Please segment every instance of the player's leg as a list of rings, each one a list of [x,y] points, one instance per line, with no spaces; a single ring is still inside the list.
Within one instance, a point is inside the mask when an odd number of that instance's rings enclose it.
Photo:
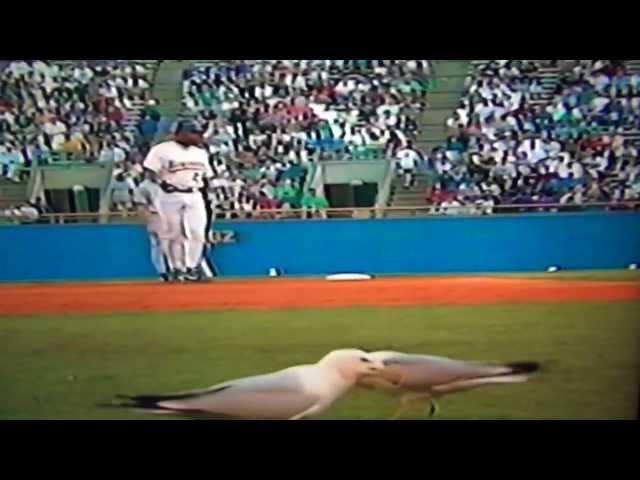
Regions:
[[[204,245],[202,257],[199,268],[205,279],[211,279],[218,274],[215,271],[215,267],[211,262],[211,252],[212,248],[208,245],[210,233],[212,229],[214,218],[214,210],[207,193],[202,195],[204,201],[206,217],[206,223],[204,231],[205,244]]]
[[[184,244],[183,213],[185,205],[181,194],[170,193],[172,194],[164,194],[159,201],[159,206],[160,212],[164,226],[161,237],[163,241],[161,245],[167,257],[173,279],[177,280],[181,280],[186,270],[185,248]]]
[[[150,250],[151,260],[154,267],[159,275],[163,280],[168,281],[167,271],[165,263],[165,259],[163,251],[161,245],[161,240],[158,234],[153,231],[149,231],[150,246]]]
[[[173,270],[173,264],[170,255],[170,241],[166,235],[166,223],[162,214],[157,213],[152,215],[147,226],[150,237],[151,245],[151,255],[153,264],[158,272],[165,281],[170,280],[170,275]]]
[[[201,274],[204,279],[211,279],[218,275],[217,274],[215,267],[212,262],[211,256],[212,246],[208,245],[208,238],[205,232],[205,237],[206,239],[201,259],[198,270]],[[211,223],[207,222],[207,227],[205,231],[206,233],[211,227]]]
[[[164,281],[170,281],[169,274],[172,270],[172,265],[169,256],[169,240],[165,237],[166,223],[163,217],[160,213],[152,213],[147,219],[147,228],[150,239],[151,251],[151,260],[158,273]]]
[[[180,238],[171,240],[169,244],[173,266],[172,275],[173,279],[177,281],[184,281],[187,271],[186,252],[187,250],[185,238],[181,237]]]
[[[184,212],[184,224],[186,232],[187,260],[187,269],[191,272],[198,271],[203,257],[205,242],[205,230],[207,222],[207,218],[204,201],[200,195],[192,195],[188,202]]]
[[[167,275],[171,281],[172,277],[172,272],[174,272],[175,268],[172,261],[170,251],[171,251],[170,246],[170,241],[165,238],[160,238],[160,246],[167,269]]]
[[[187,248],[184,230],[184,207],[183,207],[177,211],[173,221],[176,231],[169,241],[169,247],[171,260],[173,267],[173,276],[175,280],[183,281],[187,270]]]
[[[214,273],[211,268],[208,262],[205,254],[202,259],[201,263],[200,264],[200,269],[203,273],[205,278],[206,278],[210,279],[214,277]]]

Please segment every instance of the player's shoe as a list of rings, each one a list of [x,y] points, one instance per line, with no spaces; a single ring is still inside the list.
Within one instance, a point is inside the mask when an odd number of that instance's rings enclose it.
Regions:
[[[194,269],[188,269],[185,278],[186,281],[195,282],[207,282],[210,280],[205,274],[201,267],[198,267]]]
[[[184,277],[186,281],[197,281],[198,279],[198,272],[194,269],[188,268],[186,272]]]
[[[168,283],[172,280],[171,279],[169,275],[170,274],[165,273],[161,274],[159,276],[162,282]]]
[[[170,281],[174,283],[182,283],[186,281],[186,275],[183,271],[176,270],[170,273]]]

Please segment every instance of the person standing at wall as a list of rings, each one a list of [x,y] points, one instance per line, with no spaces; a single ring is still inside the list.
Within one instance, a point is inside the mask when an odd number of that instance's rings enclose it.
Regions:
[[[111,187],[111,203],[113,208],[118,211],[125,212],[131,208],[135,186],[134,182],[130,176],[124,171],[119,171],[114,177]]]
[[[168,282],[169,278],[165,253],[168,249],[167,242],[163,235],[164,223],[159,211],[158,201],[162,191],[159,185],[154,182],[149,178],[150,174],[147,173],[145,178],[134,191],[134,202],[137,208],[139,214],[145,222],[149,237],[152,263],[158,274],[163,281]]]

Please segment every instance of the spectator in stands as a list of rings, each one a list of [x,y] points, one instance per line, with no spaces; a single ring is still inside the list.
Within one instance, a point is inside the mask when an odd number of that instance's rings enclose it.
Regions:
[[[351,64],[342,62],[234,61],[193,68],[185,72],[183,86],[185,107],[207,128],[205,137],[212,155],[218,155],[228,171],[235,171],[237,163],[248,175],[258,175],[279,182],[288,178],[295,183],[305,176],[307,164],[324,159],[375,158],[387,148],[393,153],[417,132],[417,125],[411,116],[416,113],[411,107],[416,101],[415,95],[426,70],[424,61],[415,61],[406,72],[400,89],[394,89],[392,80],[399,72],[387,68],[382,76],[379,69],[394,62],[378,64],[378,74],[373,73],[374,63],[358,64],[358,75],[349,75],[344,68]]]
[[[2,176],[16,182],[20,182],[20,169],[24,163],[24,159],[22,154],[13,144],[9,143],[10,144],[0,144],[0,167],[2,170]]]
[[[150,83],[145,79],[150,73],[145,66],[114,61],[58,63],[42,61],[29,62],[15,61],[4,71],[0,73],[0,96],[3,100],[0,115],[0,131],[4,125],[9,127],[10,135],[20,143],[20,150],[26,150],[29,163],[33,161],[32,154],[37,151],[37,157],[44,157],[56,153],[71,153],[84,156],[89,161],[95,161],[101,153],[101,141],[112,140],[121,148],[128,150],[135,140],[127,134],[126,120],[129,114],[126,110],[134,109],[133,100],[145,97]],[[10,122],[1,121],[6,116],[10,117]],[[115,134],[120,134],[120,138],[114,138]]]
[[[147,143],[151,143],[155,136],[158,131],[158,121],[153,118],[147,111],[142,111],[139,122],[137,128],[142,140]]]
[[[37,206],[29,202],[26,202],[0,211],[3,216],[13,219],[17,223],[33,223],[37,222],[41,214]]]
[[[304,194],[301,200],[301,206],[304,212],[305,218],[316,217],[327,218],[326,209],[329,209],[329,202],[322,196],[316,195],[315,189],[309,189],[307,193]]]
[[[409,140],[404,148],[402,148],[396,152],[396,157],[398,160],[398,171],[404,178],[404,182],[403,187],[406,189],[412,186],[415,182],[415,177],[416,171],[420,165],[424,160],[424,158],[420,152],[414,148],[411,140]]]
[[[444,154],[430,158],[429,165],[437,173],[439,186],[455,193],[460,202],[471,202],[473,198],[459,193],[470,178],[483,195],[491,194],[496,202],[512,202],[529,203],[543,198],[547,201],[581,203],[590,198],[600,198],[609,187],[604,178],[619,177],[625,183],[626,166],[622,159],[626,148],[620,132],[635,122],[635,117],[629,114],[633,102],[625,98],[625,103],[615,97],[627,95],[631,81],[621,64],[608,61],[583,61],[566,70],[553,95],[545,91],[536,73],[540,65],[535,62],[493,61],[479,67],[475,79],[468,79],[469,93],[447,125],[457,132],[448,142]],[[619,198],[632,198],[634,194],[631,188],[616,190]],[[602,129],[618,131],[615,140],[602,133]],[[585,185],[594,180],[603,190]]]
[[[111,190],[111,204],[113,209],[123,212],[131,210],[133,207],[133,199],[135,184],[132,178],[124,170],[115,175],[112,181]]]
[[[279,200],[284,204],[288,204],[290,207],[295,209],[300,208],[301,204],[301,193],[299,189],[293,183],[291,179],[287,178],[284,182],[278,185],[274,190],[274,194],[275,198]]]

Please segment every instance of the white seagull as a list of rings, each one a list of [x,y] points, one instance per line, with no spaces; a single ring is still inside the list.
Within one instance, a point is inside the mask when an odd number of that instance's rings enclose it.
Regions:
[[[268,374],[243,378],[222,383],[205,389],[188,391],[173,394],[153,395],[118,396],[118,398],[127,399],[129,403],[114,406],[141,409],[161,413],[180,413],[190,415],[206,415],[212,417],[248,419],[285,419],[296,420],[316,415],[324,411],[336,400],[347,392],[364,375],[375,373],[383,368],[382,361],[373,359],[364,351],[353,349],[334,350],[314,364],[296,366]]]
[[[359,379],[358,385],[367,388],[376,388],[400,395],[401,407],[391,419],[397,419],[411,402],[429,400],[430,404],[430,417],[435,414],[437,407],[434,397],[486,385],[503,384],[526,382],[532,373],[539,369],[539,364],[535,362],[523,362],[494,365],[455,360],[443,357],[387,351],[368,353],[370,359],[384,364],[384,369]]]

